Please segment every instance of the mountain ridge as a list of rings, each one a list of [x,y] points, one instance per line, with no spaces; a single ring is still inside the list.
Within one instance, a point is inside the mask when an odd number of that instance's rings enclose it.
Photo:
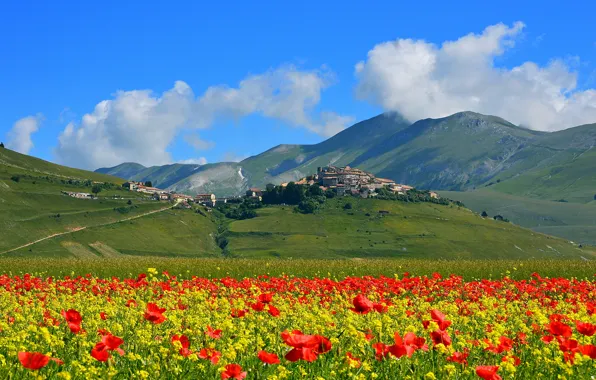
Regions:
[[[184,165],[166,178],[159,173],[161,166],[137,171],[130,179],[151,180],[155,185],[188,193],[211,191],[223,196],[240,194],[249,187],[263,187],[268,183],[277,184],[294,180],[315,172],[317,167],[331,164],[340,166],[347,165],[358,167],[380,176],[423,188],[439,190],[468,190],[498,183],[495,189],[507,192],[517,192],[530,181],[533,188],[549,185],[546,170],[551,167],[561,167],[566,181],[576,181],[583,173],[573,162],[586,154],[591,158],[591,150],[596,143],[596,124],[588,124],[554,132],[545,132],[526,129],[497,116],[485,115],[470,111],[463,111],[443,118],[418,120],[412,123],[395,113],[384,113],[359,122],[324,141],[312,145],[281,144],[237,163],[216,163],[200,166]],[[582,190],[575,189],[569,196],[575,202],[589,202],[591,181],[582,180]],[[120,166],[99,169],[102,173],[113,174],[123,171]],[[527,196],[552,197],[552,192],[530,191]],[[209,179],[207,173],[216,175],[218,168],[227,174],[217,179]],[[563,198],[569,194],[561,189]]]

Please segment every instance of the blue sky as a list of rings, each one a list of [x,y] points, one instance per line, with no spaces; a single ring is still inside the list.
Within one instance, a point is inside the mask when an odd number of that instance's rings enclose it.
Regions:
[[[146,165],[173,162],[213,162],[255,155],[280,143],[316,143],[347,126],[385,111],[398,111],[413,121],[425,117],[439,117],[466,109],[495,114],[534,129],[557,130],[596,120],[596,30],[592,19],[596,6],[591,2],[493,2],[492,6],[476,2],[369,2],[237,2],[228,3],[180,1],[173,5],[164,2],[50,2],[6,1],[0,7],[0,139],[20,151],[63,164],[91,169],[124,161],[138,161]]]

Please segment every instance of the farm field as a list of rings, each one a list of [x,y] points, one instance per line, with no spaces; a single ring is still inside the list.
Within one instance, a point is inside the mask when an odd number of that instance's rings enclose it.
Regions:
[[[112,378],[117,379],[248,379],[409,378],[414,379],[589,378],[596,369],[596,317],[594,265],[573,261],[520,261],[326,260],[251,260],[142,258],[128,259],[82,260],[41,259],[37,262],[17,259],[0,260],[2,270],[0,296],[4,312],[0,337],[0,377],[28,378],[32,375],[52,379]],[[68,277],[61,276],[68,269],[74,272]],[[14,275],[29,270],[28,275]]]

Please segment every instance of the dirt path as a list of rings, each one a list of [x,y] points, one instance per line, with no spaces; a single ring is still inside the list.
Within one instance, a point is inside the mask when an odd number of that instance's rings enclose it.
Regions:
[[[141,214],[130,217],[116,221],[99,224],[98,225],[78,227],[66,232],[57,233],[44,237],[14,248],[1,252],[0,251],[0,255],[12,252],[38,243],[47,240],[60,236],[69,234],[89,228],[106,226],[136,219],[149,215],[165,211],[173,208],[177,204],[171,205],[165,208],[160,209],[151,211]]]

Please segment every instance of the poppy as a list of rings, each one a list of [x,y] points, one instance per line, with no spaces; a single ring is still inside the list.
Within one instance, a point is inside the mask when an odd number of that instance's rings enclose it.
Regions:
[[[269,353],[265,351],[262,350],[258,352],[258,357],[263,363],[268,364],[279,364],[280,362],[279,358],[278,357],[275,353]]]
[[[375,356],[376,360],[380,361],[388,355],[390,346],[387,345],[381,342],[377,342],[377,343],[372,344],[372,346],[375,351]]]
[[[41,353],[37,352],[18,352],[18,358],[23,367],[32,370],[38,370],[46,366],[50,362],[50,357]]]
[[[450,346],[451,344],[451,339],[449,335],[446,331],[436,330],[438,331],[431,332],[431,338],[435,346],[442,343],[446,346]]]
[[[578,321],[575,322],[577,331],[581,334],[587,336],[593,336],[596,332],[596,325],[590,323],[586,323]]]
[[[100,312],[100,317],[102,320],[106,320],[107,318],[107,314],[104,312]]]
[[[97,360],[101,362],[103,362],[107,361],[109,357],[109,353],[104,344],[100,342],[95,345],[95,346],[91,351],[91,356]]]
[[[179,349],[179,354],[185,357],[189,356],[191,353],[190,349],[189,351],[190,345],[189,339],[187,336],[183,335],[174,335],[171,339],[172,343],[177,342],[179,342],[181,346],[180,351]]]
[[[485,380],[502,380],[502,378],[497,374],[499,367],[500,366],[477,366],[476,369],[476,374],[480,377]]]
[[[373,302],[368,299],[364,294],[360,294],[354,298],[353,301],[354,308],[349,309],[359,314],[366,314],[370,312],[374,307],[374,306]]]
[[[268,310],[268,312],[271,316],[276,317],[280,315],[280,311],[275,307],[273,305],[269,305]]]
[[[579,346],[579,351],[584,355],[588,356],[592,359],[596,359],[596,346],[591,344],[587,344],[580,347]]]
[[[258,300],[259,302],[264,303],[266,304],[271,302],[272,300],[273,295],[270,293],[264,293],[259,295]]]
[[[204,333],[208,336],[213,339],[220,339],[222,334],[222,330],[220,329],[214,330],[209,324],[207,327],[207,331]]]
[[[256,302],[258,303],[254,303],[250,304],[250,307],[254,310],[258,312],[263,311],[265,306],[265,304],[261,302]]]
[[[61,314],[65,319],[67,322],[68,326],[71,331],[72,332],[76,334],[80,332],[81,330],[82,317],[80,313],[76,310],[72,309],[70,309],[66,311],[62,310]]]
[[[548,329],[551,334],[555,336],[571,337],[572,333],[572,331],[571,327],[564,323],[557,321],[552,321],[549,325]]]
[[[452,322],[446,319],[446,316],[441,312],[438,310],[434,309],[432,310],[431,311],[431,317],[438,325],[440,330],[443,331],[447,329],[451,324]]]
[[[147,306],[144,316],[145,319],[155,324],[159,324],[163,323],[166,319],[166,317],[162,314],[167,310],[164,308],[160,308],[154,303],[148,303]]]
[[[198,356],[199,358],[211,361],[214,365],[218,363],[221,356],[221,352],[211,348],[204,348],[199,351]]]
[[[246,314],[246,310],[238,309],[232,309],[231,314],[232,317],[235,318],[240,318],[245,316]]]
[[[466,365],[467,363],[467,358],[470,354],[466,352],[455,352],[445,359],[448,361]]]
[[[318,355],[327,352],[331,349],[331,342],[325,337],[318,335],[304,335],[300,330],[295,330],[290,333],[286,331],[282,332],[281,336],[285,343],[294,348],[286,354],[285,358],[290,361],[294,362],[300,360],[311,362],[317,359]]]
[[[225,371],[221,373],[221,379],[223,380],[228,379],[241,380],[245,378],[247,374],[247,372],[243,372],[241,366],[237,364],[229,364],[225,366]]]

